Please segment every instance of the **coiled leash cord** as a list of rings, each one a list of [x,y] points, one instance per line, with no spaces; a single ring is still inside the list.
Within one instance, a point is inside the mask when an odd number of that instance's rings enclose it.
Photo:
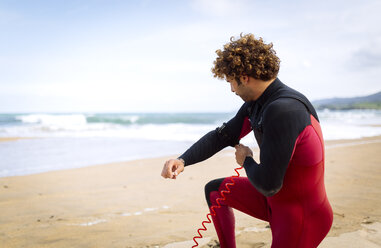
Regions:
[[[221,197],[217,198],[216,201],[218,206],[214,205],[209,209],[211,209],[209,213],[206,216],[208,220],[207,221],[203,221],[202,224],[203,227],[198,229],[197,231],[199,235],[194,237],[193,240],[196,244],[191,248],[197,247],[199,245],[196,239],[199,239],[203,237],[200,231],[206,231],[207,229],[204,224],[211,223],[210,215],[211,216],[216,216],[215,208],[221,208],[220,200],[226,200],[225,194],[229,194],[231,191],[229,187],[229,186],[233,186],[235,185],[234,178],[236,178],[240,176],[240,175],[238,171],[244,167],[239,167],[234,169],[237,174],[238,175],[233,175],[230,177],[230,181],[232,182],[227,182],[225,185],[226,190],[222,190],[221,193],[220,191]]]

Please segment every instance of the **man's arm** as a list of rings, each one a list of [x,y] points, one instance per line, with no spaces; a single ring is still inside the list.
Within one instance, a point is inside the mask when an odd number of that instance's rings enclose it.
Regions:
[[[289,163],[294,150],[295,143],[299,135],[310,122],[309,113],[303,104],[296,100],[288,98],[282,98],[269,105],[263,115],[263,133],[262,142],[260,145],[260,159],[261,163],[259,165],[252,157],[247,156],[244,161],[243,165],[246,171],[249,180],[255,188],[265,196],[271,196],[277,193],[281,188],[283,184],[283,180]]]
[[[224,148],[228,146],[234,147],[238,143],[241,138],[251,131],[251,129],[247,127],[251,125],[250,124],[247,119],[249,103],[244,103],[235,116],[229,121],[220,127],[210,132],[205,135],[188,149],[188,150],[179,157],[181,159],[185,162],[184,166],[186,166],[200,162],[209,158]]]

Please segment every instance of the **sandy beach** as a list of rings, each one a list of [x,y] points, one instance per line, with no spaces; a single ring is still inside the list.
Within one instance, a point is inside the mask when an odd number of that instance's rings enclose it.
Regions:
[[[204,184],[215,178],[233,175],[236,166],[233,149],[226,149],[208,160],[189,167],[175,180],[163,179],[160,175],[164,161],[170,157],[166,157],[100,165],[83,168],[49,172],[34,175],[0,178],[0,247],[14,248],[28,247],[32,248],[55,247],[113,247],[117,248],[138,247],[190,247],[194,244],[192,240],[205,217],[208,211],[204,195]],[[326,170],[325,179],[327,191],[334,213],[334,223],[327,237],[319,247],[325,248],[342,247],[381,247],[381,136],[363,139],[332,141],[326,142]],[[254,219],[235,210],[236,218],[237,248],[271,247],[271,233],[265,222]],[[202,233],[206,238],[200,243],[213,243],[217,237],[212,224],[207,224],[208,231]],[[258,158],[258,150],[254,149],[255,154]],[[2,142],[13,142],[8,139]],[[241,174],[245,176],[242,169]]]
[[[14,141],[22,139],[31,139],[27,137],[0,137],[0,142]]]

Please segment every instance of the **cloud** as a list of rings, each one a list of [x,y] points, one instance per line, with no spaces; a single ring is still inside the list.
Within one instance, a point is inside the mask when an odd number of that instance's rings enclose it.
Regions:
[[[89,107],[129,110],[133,108],[140,110],[204,110],[205,106],[217,110],[225,110],[238,103],[229,98],[231,93],[225,84],[214,79],[211,72],[216,49],[222,48],[232,35],[238,37],[241,32],[263,37],[266,42],[272,42],[281,60],[281,80],[309,96],[317,98],[348,95],[359,92],[358,82],[362,81],[367,85],[360,90],[370,89],[379,83],[381,60],[381,29],[375,27],[381,20],[381,1],[365,0],[361,2],[339,0],[331,1],[325,0],[314,2],[298,0],[287,2],[282,1],[216,0],[189,0],[185,6],[183,2],[176,6],[165,1],[153,8],[152,1],[114,6],[92,5],[86,6],[86,2],[74,3],[64,8],[57,6],[56,12],[40,17],[31,6],[24,9],[16,8],[13,12],[0,9],[0,24],[4,33],[10,34],[1,40],[0,73],[0,97],[8,94],[19,95],[18,101],[23,102],[23,96],[47,97],[53,96],[76,109],[75,104],[86,98]],[[27,16],[34,20],[31,24],[19,25]],[[192,104],[184,101],[184,93],[192,100]],[[173,9],[179,10],[174,16]],[[44,7],[37,4],[36,8]]]
[[[362,50],[357,52],[353,54],[352,61],[353,62],[355,62],[351,65],[358,66],[363,68],[374,67],[380,67],[381,65],[381,52],[372,50],[368,49],[370,50]]]
[[[359,68],[364,69],[370,68],[381,67],[381,36],[380,38],[368,43],[367,45],[360,48],[353,52],[351,57],[348,63],[348,67],[351,69]]]
[[[220,17],[229,16],[236,15],[234,16],[240,15],[247,12],[247,8],[246,7],[248,3],[248,1],[244,0],[230,1],[232,0],[193,0],[191,4],[194,10],[204,14],[209,15]]]

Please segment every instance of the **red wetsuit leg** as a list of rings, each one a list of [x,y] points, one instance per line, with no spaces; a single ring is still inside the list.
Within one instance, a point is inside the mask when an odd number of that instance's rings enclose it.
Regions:
[[[230,193],[225,193],[226,200],[218,200],[222,207],[218,208],[214,208],[216,215],[211,217],[220,242],[221,248],[232,248],[236,247],[235,238],[235,223],[234,214],[232,208],[236,209],[256,218],[266,221],[268,221],[268,207],[266,198],[255,189],[246,177],[234,178],[235,185],[229,187],[231,191]],[[217,191],[212,191],[209,196],[210,198],[211,206],[218,206],[216,199],[221,197],[220,191],[226,190],[225,184],[231,182],[230,178],[225,178]]]

